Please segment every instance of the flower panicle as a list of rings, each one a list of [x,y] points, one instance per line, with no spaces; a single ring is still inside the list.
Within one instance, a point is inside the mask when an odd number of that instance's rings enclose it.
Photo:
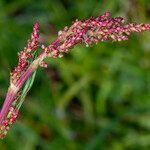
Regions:
[[[111,18],[109,12],[107,12],[103,15],[95,18],[93,17],[90,18],[85,20],[77,20],[73,22],[72,26],[68,27],[67,26],[62,30],[58,32],[58,37],[53,43],[48,46],[48,51],[46,48],[46,53],[50,53],[54,55],[48,55],[54,57],[56,57],[57,58],[61,52],[66,52],[75,45],[79,43],[85,43],[87,47],[93,43],[97,43],[96,44],[100,42],[112,40],[113,42],[117,41],[121,41],[128,40],[129,36],[132,32],[141,32],[146,30],[150,30],[150,24],[146,24],[142,23],[137,25],[133,23],[125,24],[124,18],[121,17]]]
[[[18,114],[19,110],[15,108],[12,106],[9,108],[9,112],[6,117],[5,120],[2,121],[0,128],[0,137],[1,139],[5,137],[8,131],[10,126],[16,121]]]
[[[40,45],[38,40],[40,35],[39,30],[39,23],[37,22],[34,24],[33,31],[31,34],[31,38],[28,40],[27,44],[22,51],[21,50],[18,54],[19,59],[18,64],[10,74],[10,86],[7,93],[6,98],[2,107],[0,114],[0,138],[4,138],[7,133],[9,126],[15,122],[18,115],[19,110],[17,106],[18,102],[20,104],[18,99],[21,89],[27,80],[37,68],[38,66],[45,67],[49,66],[44,61],[44,59],[49,57],[56,58],[61,58],[63,55],[63,53],[68,53],[70,49],[74,47],[77,44],[84,43],[87,47],[92,44],[110,40],[114,42],[127,40],[132,32],[140,32],[150,30],[150,24],[143,24],[145,23],[137,24],[131,23],[125,24],[125,20],[121,17],[117,17],[113,18],[110,16],[110,12],[107,12],[102,15],[98,17],[92,17],[88,19],[82,20],[75,20],[71,26],[69,27],[66,26],[64,29],[59,31],[57,39],[53,41],[50,45],[46,46],[41,44],[42,51],[37,58],[34,53]],[[21,103],[20,107],[23,104]],[[15,105],[13,104],[15,101]]]
[[[17,104],[20,103],[16,100],[19,98],[20,94],[21,93],[16,92],[16,90],[19,91],[17,86],[18,82],[21,78],[23,74],[27,71],[27,69],[32,62],[31,60],[32,60],[34,56],[34,52],[35,52],[38,46],[39,42],[38,43],[39,35],[39,23],[37,22],[36,21],[33,28],[33,32],[31,33],[31,37],[27,42],[27,46],[25,46],[23,50],[18,53],[18,56],[19,60],[17,65],[14,69],[10,74],[10,87],[8,91],[6,100],[1,110],[0,117],[0,138],[4,138],[8,131],[10,126],[11,125],[15,122],[18,115],[19,109],[17,108]],[[12,93],[14,93],[13,95],[13,99],[12,97]],[[10,98],[12,102],[10,103]],[[16,103],[13,102],[17,101],[16,102]],[[8,105],[9,102],[10,104]]]
[[[33,54],[33,53],[36,49],[38,46],[39,42],[38,41],[40,32],[39,34],[39,23],[37,22],[36,21],[33,28],[33,32],[31,34],[31,39],[28,40],[27,44],[22,51],[18,52],[18,57],[19,59],[18,64],[10,74],[11,78],[11,82],[16,83],[17,81],[20,77],[26,70],[29,65],[30,65],[30,61],[31,61],[34,55]]]

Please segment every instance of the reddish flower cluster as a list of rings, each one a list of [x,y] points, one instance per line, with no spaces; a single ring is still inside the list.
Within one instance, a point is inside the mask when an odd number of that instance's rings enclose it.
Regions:
[[[39,65],[43,67],[47,67],[47,64],[43,60],[48,57],[58,58],[63,56],[62,53],[66,53],[75,45],[79,43],[84,43],[88,46],[93,43],[97,43],[102,41],[106,41],[110,40],[115,41],[121,41],[128,40],[129,35],[133,32],[141,32],[146,30],[150,30],[150,24],[140,24],[136,25],[132,23],[124,24],[124,19],[121,17],[111,18],[109,12],[106,12],[105,14],[96,18],[92,17],[90,19],[82,20],[76,20],[71,27],[66,27],[61,31],[58,32],[58,38],[47,47],[43,45],[41,47],[43,51],[38,57],[33,60],[35,50],[38,46],[39,31],[39,27],[38,23],[35,23],[32,35],[31,33],[31,38],[28,42],[27,47],[24,47],[23,51],[18,53],[19,61],[17,66],[11,74],[11,81],[9,89],[7,93],[6,98],[0,113],[0,138],[3,138],[6,134],[8,130],[10,125],[15,122],[19,110],[12,104],[16,99],[16,104],[19,103],[17,97],[18,91],[22,88],[25,82],[36,69]]]
[[[10,107],[9,110],[9,112],[5,120],[3,120],[0,126],[0,138],[4,138],[7,133],[9,129],[9,126],[15,122],[18,115],[18,110],[14,110],[16,109],[14,107]]]
[[[18,57],[19,59],[18,64],[11,73],[11,79],[13,83],[17,83],[16,82],[19,78],[25,71],[30,62],[30,60],[33,58],[34,54],[33,56],[33,51],[36,50],[37,46],[38,46],[39,30],[39,26],[38,22],[36,22],[33,28],[33,33],[31,35],[31,39],[28,40],[27,47],[24,47],[23,51],[21,51],[18,53]]]
[[[128,40],[128,36],[129,36],[131,32],[141,32],[146,30],[150,30],[150,24],[142,24],[136,25],[132,23],[130,23],[126,25],[124,24],[124,20],[122,17],[110,18],[110,14],[111,13],[107,12],[105,14],[96,18],[92,17],[90,19],[84,20],[76,20],[70,28],[66,27],[61,31],[58,32],[58,38],[48,47],[49,49],[49,51],[55,51],[54,55],[52,55],[52,57],[56,57],[59,56],[60,52],[68,52],[68,49],[73,47],[75,44],[80,43],[85,43],[87,47],[91,44],[93,43],[97,43],[101,41],[106,41],[111,39],[114,41],[119,41]]]

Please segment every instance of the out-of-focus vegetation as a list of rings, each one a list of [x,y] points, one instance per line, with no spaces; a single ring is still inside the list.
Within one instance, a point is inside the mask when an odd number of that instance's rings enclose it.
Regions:
[[[39,69],[32,90],[30,91],[22,108],[17,122],[13,126],[5,139],[0,141],[0,150],[7,150],[77,150],[150,150],[150,32],[146,32],[141,34],[133,34],[129,41],[116,43],[108,42],[100,43],[87,49],[84,45],[77,45],[71,52],[61,59],[52,59],[46,60],[49,64],[48,69]],[[129,21],[138,23],[145,22],[150,22],[150,1],[148,0],[92,0],[0,0],[0,102],[2,105],[7,88],[9,84],[9,71],[13,69],[17,62],[17,52],[23,48],[27,39],[30,35],[35,20],[39,21],[41,26],[42,38],[49,43],[56,38],[58,30],[67,25],[70,25],[73,20],[77,18],[81,19],[102,14],[106,11],[110,11],[113,16],[123,16]]]

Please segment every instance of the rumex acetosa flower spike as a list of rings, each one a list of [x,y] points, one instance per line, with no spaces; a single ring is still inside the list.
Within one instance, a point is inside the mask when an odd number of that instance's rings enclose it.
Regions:
[[[30,61],[33,57],[34,55],[33,56],[34,49],[35,51],[38,45],[39,33],[39,23],[37,22],[34,24],[33,31],[31,34],[31,39],[28,40],[27,45],[28,46],[25,46],[23,50],[18,53],[18,57],[19,59],[18,64],[11,73],[11,82],[16,83],[16,82],[19,78],[26,70],[26,69],[29,65]]]
[[[28,40],[27,45],[22,51],[18,53],[19,60],[16,68],[11,72],[10,83],[6,97],[0,113],[0,138],[4,138],[8,130],[10,125],[15,122],[18,115],[19,109],[24,99],[18,102],[19,93],[21,89],[30,76],[31,78],[38,66],[45,67],[49,66],[44,62],[44,59],[49,57],[56,58],[61,58],[63,55],[63,53],[68,53],[70,49],[74,47],[77,44],[81,43],[85,43],[87,47],[94,43],[96,44],[100,42],[107,41],[121,41],[128,40],[129,36],[130,36],[131,32],[141,32],[146,30],[150,30],[150,24],[143,24],[145,23],[137,24],[131,23],[125,24],[124,18],[120,17],[112,18],[109,12],[105,12],[102,16],[96,17],[92,17],[88,19],[82,20],[77,20],[69,27],[66,26],[63,30],[59,31],[57,39],[52,42],[49,46],[41,45],[42,52],[36,57],[34,57],[34,53],[39,45],[40,45],[38,41],[39,35],[39,25],[37,21],[34,25],[33,30],[31,34],[31,38]],[[19,107],[15,106],[19,103]]]
[[[20,110],[14,108],[14,107],[11,106],[9,109],[9,112],[5,119],[5,120],[2,121],[0,128],[0,138],[4,138],[6,135],[9,129],[10,125],[11,125],[15,122],[18,115],[18,111]]]
[[[121,17],[111,18],[109,12],[107,12],[103,15],[95,18],[93,17],[89,18],[91,19],[81,20],[76,20],[71,27],[67,27],[67,26],[61,31],[58,32],[58,37],[53,43],[49,45],[49,52],[52,53],[51,51],[55,51],[53,53],[55,52],[55,55],[51,55],[49,56],[56,57],[58,56],[60,52],[68,52],[68,50],[78,43],[85,43],[87,47],[93,43],[95,43],[112,40],[113,41],[121,41],[128,40],[129,36],[131,33],[132,32],[141,32],[146,30],[150,30],[150,24],[137,24],[137,25],[132,23],[126,24],[124,23],[124,19]]]
[[[15,122],[16,119],[18,114],[18,109],[15,105],[11,104],[18,99],[19,95],[20,94],[16,91],[19,91],[19,87],[17,87],[17,84],[21,82],[20,81],[22,82],[21,76],[26,72],[28,67],[29,67],[33,60],[32,60],[34,56],[34,52],[35,52],[38,46],[39,42],[38,43],[39,35],[39,23],[37,22],[34,24],[33,31],[31,34],[31,38],[27,40],[27,46],[25,46],[23,50],[18,53],[18,64],[10,74],[10,86],[6,97],[6,101],[5,101],[1,110],[0,117],[0,138],[4,137],[6,134],[8,130],[10,125]],[[16,104],[17,106],[17,103]]]

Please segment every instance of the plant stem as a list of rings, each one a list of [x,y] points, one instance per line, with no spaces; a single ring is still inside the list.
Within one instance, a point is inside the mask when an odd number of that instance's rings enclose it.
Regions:
[[[30,76],[37,68],[39,64],[46,56],[46,55],[47,54],[43,53],[36,59],[35,59],[25,72],[23,74],[16,83],[15,85],[12,83],[11,83],[9,88],[4,102],[0,113],[0,124],[2,124],[2,122],[5,118],[9,111],[9,109],[17,94],[20,89],[21,89],[25,82]]]
[[[15,97],[16,93],[13,92],[12,89],[9,88],[8,92],[7,93],[6,98],[2,107],[0,114],[0,124],[1,124],[8,112],[10,106],[12,102]]]

